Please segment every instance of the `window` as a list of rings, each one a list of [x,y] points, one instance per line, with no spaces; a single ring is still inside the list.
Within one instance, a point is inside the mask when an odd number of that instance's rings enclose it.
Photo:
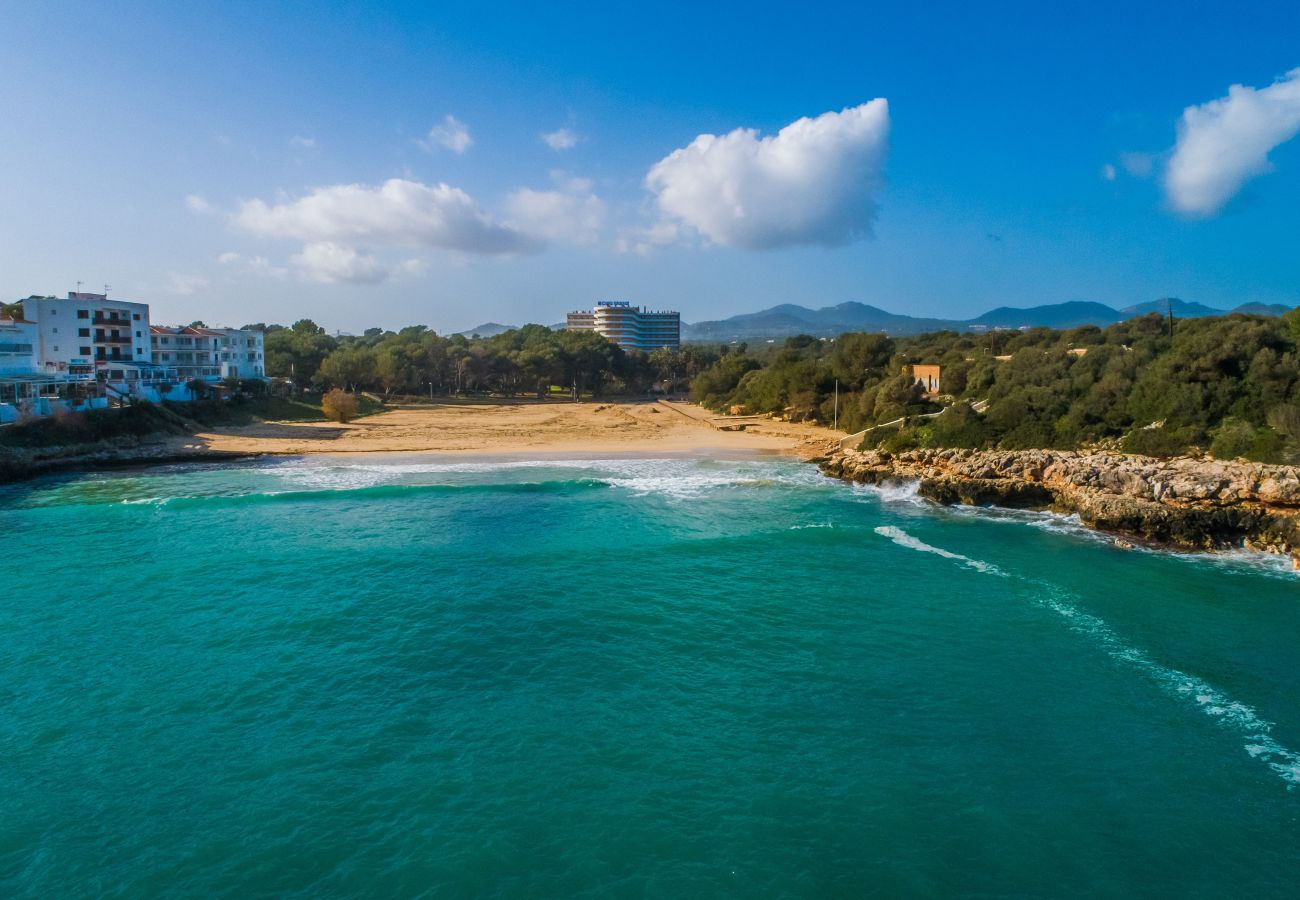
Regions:
[[[136,355],[141,355],[143,351],[142,350],[142,349],[137,347],[135,351]]]
[[[78,309],[77,312],[77,318],[81,319],[85,319],[89,318],[89,311],[84,309]]]
[[[58,328],[56,327],[52,329],[52,332],[55,334],[59,333],[58,332]]]
[[[59,352],[59,348],[56,344],[53,348],[53,352],[57,353]]]
[[[80,354],[84,356],[89,356],[91,353],[91,348],[87,346],[81,346],[80,349]]]
[[[140,331],[136,331],[135,333],[135,337],[137,338],[141,338],[142,336],[142,332]]]
[[[133,315],[133,319],[136,321],[140,321],[140,315],[141,314],[137,313]]]

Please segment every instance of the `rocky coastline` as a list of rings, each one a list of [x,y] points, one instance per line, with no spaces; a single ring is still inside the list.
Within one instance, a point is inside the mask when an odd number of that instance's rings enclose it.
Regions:
[[[0,485],[11,484],[49,475],[100,469],[110,469],[178,463],[222,462],[249,457],[253,454],[195,448],[177,449],[166,444],[148,443],[131,438],[120,438],[88,444],[35,449],[0,447]]]
[[[1012,451],[979,451],[955,449],[912,450],[893,454],[878,450],[857,451],[834,446],[813,461],[829,476],[864,484],[916,481],[920,495],[937,503],[1043,509],[1077,514],[1084,525],[1131,540],[1186,550],[1220,550],[1241,548],[1289,555],[1300,570],[1300,467],[1186,458],[1162,459],[1107,452],[1036,450]]]

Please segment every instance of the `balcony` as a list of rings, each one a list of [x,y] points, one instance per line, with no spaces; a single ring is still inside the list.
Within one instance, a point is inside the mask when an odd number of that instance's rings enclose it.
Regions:
[[[129,335],[119,336],[106,335],[102,333],[96,333],[93,339],[94,344],[127,345],[132,343],[133,339]]]
[[[92,323],[96,325],[125,326],[129,326],[131,322],[130,316],[126,314],[113,314],[107,315],[97,312],[92,316]]]

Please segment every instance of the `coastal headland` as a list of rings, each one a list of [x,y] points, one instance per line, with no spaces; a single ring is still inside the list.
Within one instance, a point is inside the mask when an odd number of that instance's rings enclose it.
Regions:
[[[1291,466],[1186,458],[1161,459],[1116,453],[1048,450],[993,451],[917,449],[894,454],[876,450],[860,451],[833,446],[817,461],[824,474],[858,483],[881,484],[893,481],[916,481],[919,495],[941,504],[987,505],[1014,508],[1048,508],[1077,514],[1086,526],[1147,542],[1191,550],[1247,549],[1289,554],[1300,569],[1300,469]]]

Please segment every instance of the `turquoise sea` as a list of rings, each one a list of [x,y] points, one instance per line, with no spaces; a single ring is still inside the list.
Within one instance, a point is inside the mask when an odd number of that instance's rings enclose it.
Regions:
[[[1005,896],[1296,897],[1300,883],[1300,581],[1280,558],[1186,556],[1116,548],[1061,516],[931,508],[904,486],[881,491],[824,479],[809,465],[772,457],[449,461],[396,456],[319,458],[89,474],[12,486],[0,492],[0,897],[892,897]]]

